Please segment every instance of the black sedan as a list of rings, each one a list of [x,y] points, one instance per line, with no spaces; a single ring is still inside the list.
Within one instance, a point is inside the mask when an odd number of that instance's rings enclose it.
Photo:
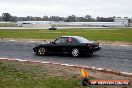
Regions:
[[[49,28],[49,30],[57,30],[57,28],[56,27],[53,27]]]
[[[73,57],[77,57],[82,54],[90,54],[88,55],[94,54],[92,53],[98,51],[102,48],[99,46],[99,43],[96,43],[88,40],[82,37],[76,36],[63,36],[59,38],[58,38],[52,42],[43,44],[36,45],[33,49],[34,52],[38,55],[46,55],[48,53],[68,53],[72,55]]]

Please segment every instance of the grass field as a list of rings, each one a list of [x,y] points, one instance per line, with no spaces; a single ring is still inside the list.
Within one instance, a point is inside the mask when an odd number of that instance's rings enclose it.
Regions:
[[[71,67],[57,65],[49,64],[45,64],[30,62],[21,62],[10,60],[1,60],[0,58],[0,88],[132,88],[132,85],[128,86],[128,87],[124,85],[125,86],[107,86],[103,85],[101,86],[83,87],[80,85],[80,81],[82,76],[81,75],[81,68]],[[132,80],[132,78],[131,77],[119,76],[108,73],[106,73],[98,71],[88,70],[90,77],[88,77],[92,80],[99,79],[125,79]]]
[[[1,21],[0,23],[0,27],[18,27],[16,26],[18,25],[13,22],[6,22],[8,23],[4,22],[2,23]]]
[[[32,29],[15,30],[5,29],[7,30],[1,29],[0,32],[0,38],[18,38],[33,39],[54,39],[60,36],[68,36],[72,35],[73,37],[73,35],[77,36],[81,36],[86,38],[90,40],[95,40],[95,41],[99,40],[104,41],[115,41],[128,42],[132,42],[132,28],[126,29],[128,28],[122,28],[122,29],[106,30],[107,29],[103,30],[104,29],[100,30],[102,29],[96,30],[80,29],[70,29],[58,30],[54,31],[46,30],[38,29],[30,30]]]
[[[82,88],[79,83],[79,79],[75,78],[78,76],[73,76],[76,74],[70,74],[64,73],[63,75],[63,70],[59,70],[59,67],[58,70],[55,70],[55,68],[50,68],[50,66],[38,64],[24,63],[15,62],[5,61],[0,61],[0,88]],[[57,71],[59,72],[56,72]]]

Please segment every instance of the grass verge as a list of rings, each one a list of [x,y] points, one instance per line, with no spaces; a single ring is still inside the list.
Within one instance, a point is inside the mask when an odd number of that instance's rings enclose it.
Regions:
[[[76,79],[76,76],[75,79],[72,75],[68,77],[64,76],[66,75],[63,76],[62,74],[58,75],[53,75],[51,70],[49,68],[41,66],[40,64],[35,64],[37,65],[29,64],[28,62],[28,64],[13,62],[4,61],[0,61],[0,88],[80,88],[81,86],[79,84],[79,80]]]
[[[22,62],[14,61],[4,60],[0,60],[0,88],[85,88],[80,85],[81,73],[81,69],[73,67],[69,67],[56,65],[48,64],[35,63],[29,62]],[[109,73],[99,72],[91,70],[89,70],[90,78],[91,79],[128,79],[132,80],[132,78],[130,77],[126,77],[114,75]],[[94,86],[91,87],[88,88],[131,88],[132,86],[96,86]]]
[[[109,30],[105,29],[104,31],[104,29],[100,30],[102,29],[97,30],[99,29],[94,30],[84,29],[68,29],[60,30],[52,31],[48,30],[36,29],[33,30],[29,29],[18,30],[14,29],[16,30],[10,29],[12,30],[8,29],[1,29],[0,32],[0,37],[1,39],[6,38],[14,38],[35,39],[54,39],[61,36],[81,36],[86,38],[90,40],[93,40],[98,41],[96,40],[105,41],[111,41],[128,42],[132,43],[132,30],[131,28],[127,29],[128,28],[124,28],[120,29],[116,29],[112,30],[113,29]]]

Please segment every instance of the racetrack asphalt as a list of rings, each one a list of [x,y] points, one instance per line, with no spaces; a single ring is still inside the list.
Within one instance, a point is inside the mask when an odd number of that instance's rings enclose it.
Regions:
[[[109,45],[101,45],[102,49],[94,54],[93,56],[84,56],[76,58],[66,55],[54,55],[40,56],[36,56],[33,52],[32,48],[37,44],[43,42],[37,42],[29,41],[31,42],[25,41],[16,41],[0,40],[0,58],[10,58],[31,60],[44,61],[60,63],[76,65],[82,65],[92,67],[100,67],[104,69],[110,69],[124,72],[128,72],[132,73],[132,46],[127,46]]]

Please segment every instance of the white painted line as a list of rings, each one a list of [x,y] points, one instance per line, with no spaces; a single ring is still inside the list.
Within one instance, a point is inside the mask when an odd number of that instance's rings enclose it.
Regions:
[[[21,62],[25,62],[29,60],[27,60],[17,59],[15,59]]]
[[[51,62],[40,62],[44,64],[49,64]]]
[[[59,64],[65,66],[69,66],[69,64]]]
[[[13,61],[17,59],[10,58],[6,60],[12,60]]]
[[[22,59],[16,59],[14,60],[18,60],[18,61]]]
[[[8,59],[6,58],[0,58],[1,59]]]
[[[27,42],[33,43],[36,41],[29,41]]]
[[[97,70],[103,70],[103,68],[97,68]]]
[[[74,67],[76,65],[72,65],[68,64],[64,66]]]
[[[18,40],[9,40],[12,42],[16,41]]]
[[[123,74],[125,74],[132,75],[132,73],[124,72],[120,72]]]
[[[114,70],[108,69],[106,70],[110,72]]]
[[[128,46],[132,46],[132,45],[126,45],[114,44],[100,44],[101,46],[106,45],[117,46],[122,46],[127,47]]]
[[[96,69],[96,67],[91,67],[92,69]]]
[[[123,47],[127,46],[131,46],[129,45],[118,45],[121,46],[125,46]]]

